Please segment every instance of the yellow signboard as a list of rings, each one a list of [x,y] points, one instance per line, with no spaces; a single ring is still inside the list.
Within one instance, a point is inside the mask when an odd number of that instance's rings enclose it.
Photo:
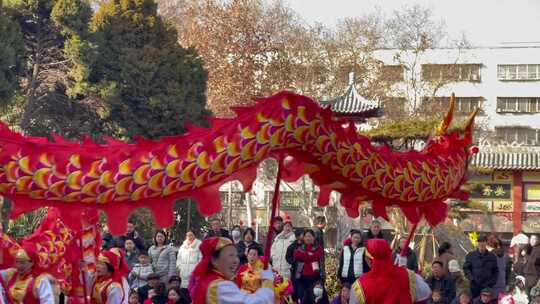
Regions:
[[[493,201],[493,211],[496,212],[512,212],[513,210],[513,202],[511,201]]]
[[[525,184],[525,200],[528,201],[540,201],[540,184]]]

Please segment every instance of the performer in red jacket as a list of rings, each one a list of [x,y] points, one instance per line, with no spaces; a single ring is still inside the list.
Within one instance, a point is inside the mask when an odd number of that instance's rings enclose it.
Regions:
[[[194,304],[274,304],[275,298],[273,288],[273,274],[270,268],[261,272],[262,286],[255,293],[249,294],[240,290],[233,280],[239,265],[239,261],[236,248],[230,239],[221,237],[212,237],[203,241],[200,247],[203,258],[196,267],[193,273],[191,281],[189,285],[190,294]]]
[[[35,303],[48,304],[54,304],[55,300],[54,291],[51,282],[52,278],[42,271],[36,265],[39,259],[38,254],[38,250],[35,243],[23,243],[21,248],[16,251],[15,258],[15,264],[13,268],[0,271],[0,277],[2,289],[4,289],[6,298],[8,303],[20,303],[31,304]]]
[[[264,269],[264,264],[260,257],[263,253],[260,246],[250,246],[247,250],[247,259],[248,263],[241,265],[238,271],[236,278],[236,283],[241,290],[247,293],[253,293],[257,291],[262,285],[262,281],[261,274]]]
[[[372,260],[371,270],[360,278],[353,284],[351,292],[350,303],[359,304],[393,304],[397,303],[404,304],[423,303],[429,299],[431,292],[429,287],[420,276],[409,270],[403,267],[395,266],[392,260],[392,250],[386,241],[382,239],[372,239],[367,242],[366,256]]]
[[[93,303],[102,304],[119,304],[124,303],[128,296],[126,293],[124,286],[124,279],[129,272],[129,267],[128,267],[123,254],[120,250],[110,249],[112,250],[102,251],[98,257],[96,265],[96,272],[94,277],[89,277],[88,283],[92,283],[91,294]]]

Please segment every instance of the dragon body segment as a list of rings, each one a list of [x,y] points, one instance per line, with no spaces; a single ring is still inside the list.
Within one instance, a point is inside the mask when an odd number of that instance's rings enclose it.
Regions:
[[[269,156],[286,161],[285,179],[293,180],[307,173],[321,189],[319,204],[326,205],[331,190],[340,192],[342,203],[351,216],[357,216],[360,202],[371,202],[376,215],[386,216],[385,208],[390,205],[398,205],[410,221],[416,223],[424,216],[434,225],[446,217],[445,198],[461,197],[459,190],[467,171],[472,120],[463,138],[456,134],[445,134],[449,121],[445,119],[440,136],[430,141],[422,151],[395,152],[387,147],[375,147],[367,137],[358,134],[353,124],[334,117],[329,109],[323,109],[310,98],[288,92],[282,92],[271,97],[259,100],[255,106],[235,109],[238,117],[231,119],[211,119],[212,129],[193,128],[184,136],[168,137],[158,141],[139,140],[135,145],[109,140],[106,145],[99,145],[87,140],[82,143],[73,143],[56,136],[54,142],[43,138],[27,137],[11,131],[5,125],[0,131],[0,194],[13,199],[16,207],[15,214],[45,206],[57,206],[65,213],[71,212],[74,217],[85,207],[99,208],[107,213],[111,232],[122,232],[126,223],[115,219],[125,219],[134,208],[147,207],[153,211],[158,224],[165,226],[172,224],[172,204],[181,197],[194,197],[201,212],[208,216],[220,210],[219,186],[228,181],[236,179],[244,183],[244,190],[249,189],[255,178],[257,165]]]

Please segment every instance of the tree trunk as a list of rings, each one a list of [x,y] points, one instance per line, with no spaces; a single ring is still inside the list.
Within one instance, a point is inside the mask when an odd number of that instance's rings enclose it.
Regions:
[[[35,49],[32,58],[33,56],[32,68],[30,77],[28,80],[28,91],[27,89],[28,104],[32,104],[36,96],[37,87],[39,86],[39,82],[38,78],[41,67],[42,54],[41,31],[39,31]]]
[[[252,211],[251,200],[251,196],[249,192],[248,192],[246,193],[245,194],[246,213],[247,217],[247,224],[246,222],[247,227],[251,227],[252,221]]]

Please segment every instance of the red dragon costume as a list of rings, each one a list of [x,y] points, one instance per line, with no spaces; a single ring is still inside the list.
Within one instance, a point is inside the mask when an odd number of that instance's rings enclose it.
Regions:
[[[109,228],[114,235],[125,231],[128,214],[138,207],[146,207],[153,210],[158,226],[170,226],[173,221],[172,204],[180,198],[193,197],[203,215],[215,214],[221,208],[218,188],[227,181],[240,179],[246,192],[250,188],[256,176],[257,165],[266,158],[287,159],[285,180],[294,180],[307,173],[320,188],[319,203],[321,207],[326,205],[331,191],[341,192],[341,203],[352,217],[358,216],[358,207],[363,202],[371,202],[375,216],[386,216],[386,206],[397,205],[411,223],[416,223],[424,216],[432,226],[442,221],[447,213],[446,198],[464,198],[460,188],[466,174],[472,136],[473,115],[467,124],[464,135],[447,132],[452,116],[452,110],[442,123],[436,137],[429,141],[422,151],[396,152],[385,146],[374,146],[367,137],[358,134],[353,123],[333,117],[331,110],[322,108],[310,98],[288,92],[282,92],[260,100],[255,106],[235,109],[238,117],[231,119],[211,119],[212,129],[193,128],[184,136],[167,137],[157,141],[140,140],[135,144],[128,144],[109,139],[103,146],[86,139],[81,143],[70,142],[58,136],[54,136],[54,143],[45,138],[24,136],[11,130],[5,125],[0,125],[0,194],[10,198],[16,203],[13,216],[44,206],[58,206],[65,215],[64,219],[77,219],[83,209],[89,207],[103,210],[109,217],[114,214],[115,221],[109,221]]]

